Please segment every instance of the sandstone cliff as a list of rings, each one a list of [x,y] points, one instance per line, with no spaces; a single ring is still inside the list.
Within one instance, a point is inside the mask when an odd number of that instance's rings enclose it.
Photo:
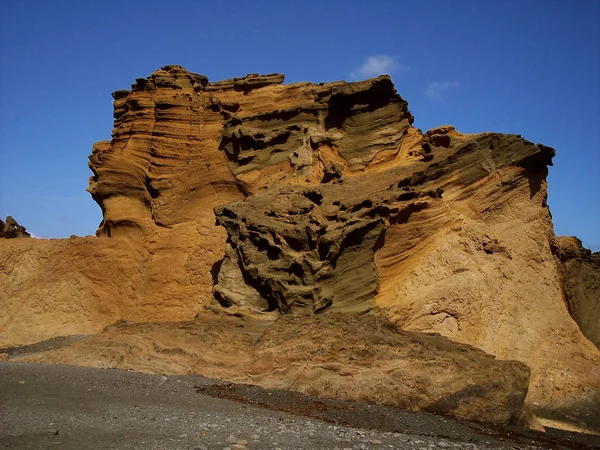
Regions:
[[[461,343],[472,345],[500,358],[522,361],[532,369],[527,401],[539,415],[593,425],[600,407],[600,351],[589,341],[597,338],[598,322],[582,320],[596,314],[598,302],[595,280],[598,266],[560,261],[546,199],[546,174],[555,151],[517,136],[492,133],[465,136],[447,125],[424,133],[413,127],[407,104],[397,93],[388,76],[355,83],[283,84],[283,75],[253,75],[214,83],[178,66],[166,66],[145,79],[137,79],[131,90],[114,92],[115,122],[112,140],[96,143],[90,158],[90,192],[104,212],[97,238],[76,238],[58,241],[2,241],[0,281],[4,314],[0,319],[0,346],[27,344],[60,335],[96,333],[117,320],[136,322],[169,322],[191,320],[212,303],[230,313],[272,322],[281,313],[369,313],[382,316],[408,332],[435,332]],[[82,361],[75,349],[69,359],[63,355],[61,361]],[[568,284],[577,276],[590,282]]]

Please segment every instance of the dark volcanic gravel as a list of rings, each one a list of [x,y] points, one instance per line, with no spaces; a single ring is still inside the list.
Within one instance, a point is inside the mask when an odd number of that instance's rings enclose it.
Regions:
[[[228,384],[197,376],[163,376],[124,371],[65,366],[22,364],[6,362],[0,364],[0,448],[25,449],[231,449],[363,449],[404,448],[417,449],[454,448],[589,448],[600,447],[599,437],[551,430],[545,434],[518,429],[494,429],[476,424],[453,421],[432,415],[407,413],[383,407],[311,398],[293,392],[267,390],[254,387]]]

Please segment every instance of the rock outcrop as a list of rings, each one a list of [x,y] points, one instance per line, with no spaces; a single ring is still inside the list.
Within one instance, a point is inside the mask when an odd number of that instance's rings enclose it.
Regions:
[[[283,74],[256,75],[215,82],[177,66],[166,66],[128,89],[113,93],[115,125],[111,141],[95,143],[90,160],[90,193],[104,212],[96,238],[75,238],[61,241],[7,240],[0,243],[0,292],[9,294],[1,299],[0,346],[26,344],[61,335],[96,333],[117,320],[148,323],[189,321],[211,304],[232,314],[255,316],[270,323],[283,312],[304,318],[306,314],[365,313],[382,316],[406,332],[436,332],[458,343],[472,345],[500,359],[521,361],[532,369],[527,402],[538,415],[600,427],[593,418],[600,409],[600,351],[596,348],[598,331],[595,257],[561,256],[547,205],[546,175],[555,151],[517,136],[492,133],[465,135],[446,125],[423,133],[412,126],[413,116],[387,76],[355,83],[283,83]]]
[[[31,237],[24,226],[18,224],[16,220],[11,216],[7,216],[6,221],[0,220],[0,238],[12,239],[13,238],[27,238]]]
[[[130,91],[114,92],[115,123],[112,140],[95,144],[89,165],[95,176],[90,179],[89,191],[102,208],[104,219],[98,231],[99,236],[132,235],[158,227],[170,228],[178,224],[212,215],[212,208],[239,199],[282,181],[301,184],[318,184],[326,177],[339,177],[345,169],[352,171],[361,171],[382,152],[397,152],[399,143],[413,121],[406,102],[398,96],[388,76],[356,83],[341,82],[320,84],[301,83],[285,86],[282,75],[255,75],[213,83],[178,66],[167,66],[145,79],[138,79]]]
[[[215,209],[218,223],[228,230],[229,242],[215,289],[216,298],[225,306],[246,305],[259,309],[287,312],[294,307],[310,306],[316,313],[325,310],[365,312],[375,307],[379,286],[379,271],[375,261],[377,251],[391,244],[385,240],[389,232],[393,237],[394,258],[401,258],[403,250],[408,251],[461,220],[461,208],[476,195],[486,196],[490,185],[481,182],[490,176],[490,167],[515,168],[520,171],[513,181],[495,181],[496,188],[508,191],[520,179],[530,185],[531,196],[536,195],[554,152],[551,148],[534,145],[518,137],[489,134],[472,137],[454,137],[452,146],[449,134],[432,134],[445,137],[449,140],[424,139],[420,145],[427,150],[426,156],[410,165],[393,166],[376,172],[369,172],[315,187],[290,186],[278,189],[270,189],[239,202]],[[481,236],[480,251],[488,255],[499,254],[510,257],[506,246],[492,237]],[[397,237],[393,235],[394,229],[420,220],[434,222],[435,226],[423,227],[417,239],[408,232]],[[239,288],[245,283],[255,291]]]
[[[593,253],[589,250],[584,248],[580,240],[574,237],[558,237],[552,243],[554,252],[559,262],[563,278],[563,287],[570,314],[577,323],[583,333],[596,347],[600,349],[600,252]]]
[[[287,315],[272,324],[207,311],[202,313],[192,322],[164,324],[141,324],[119,323],[96,335],[75,340],[62,347],[24,355],[13,354],[12,361],[33,362],[141,370],[172,374],[196,373],[239,383],[249,383],[275,389],[290,389],[321,397],[382,404],[407,410],[432,412],[466,419],[498,424],[519,423],[523,410],[523,402],[528,391],[529,369],[525,364],[515,361],[500,361],[482,351],[467,345],[455,343],[442,336],[403,331],[383,318],[372,315],[327,314],[310,317]]]

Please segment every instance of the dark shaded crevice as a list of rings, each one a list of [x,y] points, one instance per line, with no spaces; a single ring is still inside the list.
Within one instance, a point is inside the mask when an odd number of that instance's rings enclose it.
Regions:
[[[212,278],[213,286],[213,287],[217,285],[218,283],[218,277],[220,270],[225,258],[221,258],[221,259],[217,261],[212,265],[210,270]]]
[[[365,199],[367,200],[364,200],[358,204],[354,205],[351,210],[351,212],[356,212],[362,209],[372,208],[373,206],[373,204],[371,200]]]
[[[523,159],[516,165],[525,169],[526,171],[525,175],[529,181],[530,195],[530,199],[534,197],[541,189],[544,182],[548,175],[548,166],[552,166],[553,164],[552,160],[555,155],[555,150],[550,147],[539,145],[540,150],[536,153]]]
[[[385,78],[376,81],[368,90],[362,91],[355,93],[341,93],[333,94],[330,98],[328,112],[324,122],[325,130],[336,128],[341,128],[345,121],[350,117],[356,114],[358,108],[363,112],[371,112],[384,107],[393,102],[403,102],[396,93],[391,80]]]
[[[150,195],[152,199],[155,199],[159,197],[160,193],[160,191],[152,186],[151,181],[149,177],[145,177],[144,183],[146,190]]]
[[[425,201],[421,203],[414,203],[409,205],[405,208],[398,212],[395,216],[391,216],[389,220],[391,225],[404,224],[408,222],[413,213],[418,212],[425,209],[429,206]]]
[[[372,249],[374,254],[385,246],[386,236],[386,228],[383,228],[382,231],[375,242]]]
[[[529,184],[530,195],[529,198],[532,199],[542,188],[543,184],[546,179],[548,175],[548,169],[547,167],[543,169],[536,171],[531,171],[527,170],[525,174],[528,180]],[[545,204],[545,198],[544,201]]]
[[[364,227],[353,230],[344,236],[335,255],[330,255],[331,259],[330,262],[333,268],[335,268],[339,257],[348,249],[361,246],[366,237],[374,230],[378,227],[382,225],[383,221],[379,220],[366,224]]]
[[[265,238],[261,236],[257,233],[250,233],[250,239],[258,251],[262,252],[266,254],[269,260],[276,260],[282,257],[282,250],[279,248],[273,245]]]
[[[283,236],[283,238],[289,247],[293,250],[297,252],[305,251],[306,249],[306,243],[307,239],[303,239],[302,237],[298,237],[287,235],[288,236]]]
[[[408,191],[400,194],[396,197],[397,202],[398,201],[408,201],[416,198],[419,197],[419,193],[414,191]]]
[[[316,191],[306,191],[302,193],[303,196],[308,199],[315,204],[319,206],[320,206],[323,198],[322,194]]]
[[[304,274],[304,270],[301,264],[297,261],[293,261],[290,265],[288,269],[288,273],[291,275],[294,275],[300,278],[302,278]]]

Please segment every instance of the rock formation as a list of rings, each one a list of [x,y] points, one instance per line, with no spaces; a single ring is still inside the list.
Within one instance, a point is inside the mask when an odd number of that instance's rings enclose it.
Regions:
[[[288,312],[295,316],[341,313],[378,315],[407,332],[432,332],[481,349],[500,359],[517,360],[531,367],[531,379],[526,402],[541,417],[571,421],[595,428],[600,405],[600,351],[596,348],[598,336],[597,258],[579,250],[573,253],[555,237],[547,204],[546,176],[555,151],[517,136],[492,133],[465,135],[446,125],[424,133],[412,126],[413,116],[387,76],[355,83],[297,83],[284,86],[282,74],[256,75],[215,82],[177,66],[166,66],[128,89],[113,93],[115,125],[111,141],[95,143],[90,160],[90,193],[104,212],[96,238],[75,238],[58,241],[2,241],[0,290],[9,294],[1,300],[4,314],[0,319],[0,346],[27,344],[61,335],[96,333],[117,320],[144,323],[190,321],[211,304],[232,314],[269,322]],[[283,372],[284,383],[293,372]],[[206,374],[207,366],[194,369]]]
[[[583,247],[579,239],[572,237],[557,237],[552,241],[554,253],[560,262],[559,268],[564,280],[563,284],[564,292],[570,314],[577,323],[583,333],[596,347],[600,349],[600,252],[593,253]]]
[[[464,218],[462,212],[475,195],[486,195],[478,189],[490,190],[488,184],[481,181],[490,176],[490,170],[480,162],[484,161],[492,167],[503,168],[508,166],[522,169],[519,178],[529,185],[532,198],[540,189],[542,179],[554,153],[550,148],[531,144],[517,137],[489,134],[473,137],[454,137],[452,146],[449,134],[433,134],[448,137],[445,147],[436,147],[433,139],[420,142],[421,149],[427,156],[409,165],[392,166],[374,173],[369,172],[315,187],[292,186],[258,193],[241,202],[230,204],[216,209],[217,222],[227,229],[230,240],[220,272],[224,277],[215,286],[216,297],[225,306],[258,302],[255,308],[287,312],[294,306],[311,306],[316,313],[327,308],[338,311],[366,312],[376,306],[380,285],[380,270],[375,263],[375,255],[386,246],[392,246],[395,258],[402,258],[402,251],[411,251],[422,241],[428,240]],[[510,259],[509,250],[498,240],[488,236],[481,236],[478,250],[488,255],[499,254]],[[417,240],[408,232],[396,237],[393,232],[411,222],[418,224],[422,219],[435,223],[421,229]],[[512,189],[513,182],[499,180],[494,183],[500,191]],[[244,282],[255,289],[254,295],[239,288]],[[388,242],[391,235],[395,242]]]
[[[402,331],[385,319],[372,315],[326,314],[309,317],[286,315],[267,328],[260,321],[206,312],[192,322],[164,324],[115,324],[100,334],[76,340],[66,346],[24,356],[14,355],[12,360],[139,370],[175,374],[200,373],[219,379],[280,389],[292,389],[316,396],[382,404],[407,410],[432,412],[496,424],[520,423],[529,379],[529,369],[525,364],[515,361],[500,361],[482,351],[463,344],[457,344],[441,336]]]
[[[0,220],[0,238],[5,238],[9,239],[16,238],[27,238],[32,236],[26,231],[26,228],[18,224],[16,220],[11,216],[7,216],[6,221]]]

